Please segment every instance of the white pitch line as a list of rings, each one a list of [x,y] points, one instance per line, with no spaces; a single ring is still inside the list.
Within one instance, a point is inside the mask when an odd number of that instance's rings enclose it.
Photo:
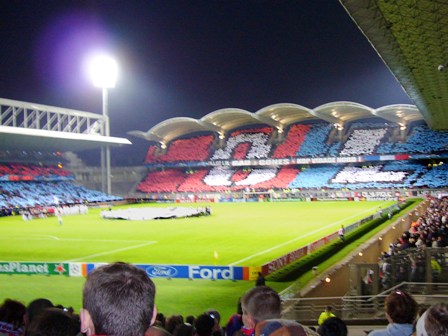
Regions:
[[[117,242],[121,243],[123,242],[130,243],[134,243],[147,242],[147,240],[123,240],[103,239],[93,239],[75,238],[60,238],[60,240],[65,241],[70,241],[89,242],[100,242],[98,243],[105,242]]]
[[[15,239],[18,240],[61,240],[58,237],[49,235],[39,235],[19,236],[8,236],[2,235],[0,238],[0,239],[5,240]]]
[[[123,248],[112,250],[100,253],[90,255],[78,258],[65,261],[66,262],[72,262],[81,261],[84,259],[96,257],[123,251],[139,248],[145,246],[151,245],[157,243],[157,241],[151,241],[144,244],[142,244],[130,246]]]
[[[381,206],[376,205],[378,206],[373,207],[362,212],[330,224],[313,231],[309,232],[308,233],[292,239],[290,240],[265,250],[259,252],[252,255],[229,264],[229,266],[234,266],[258,256],[265,254],[279,248],[306,237],[323,230],[336,224],[346,221],[346,220],[351,218],[356,217],[360,214],[374,210],[376,207],[377,209]]]
[[[95,239],[73,238],[59,238],[55,236],[41,235],[31,235],[29,236],[22,236],[24,237],[18,236],[2,236],[1,235],[0,240],[8,240],[12,239],[21,240],[47,240],[51,239],[52,240],[65,241],[88,242],[95,242],[99,243],[104,242],[108,242],[129,243],[133,243],[148,242],[145,240],[117,240],[99,239]]]

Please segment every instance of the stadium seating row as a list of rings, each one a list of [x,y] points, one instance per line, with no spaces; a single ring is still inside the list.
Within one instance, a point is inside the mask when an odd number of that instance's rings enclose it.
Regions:
[[[26,164],[12,163],[0,163],[0,176],[10,175],[29,176],[70,176],[71,174],[70,172],[62,168],[51,166]]]
[[[301,170],[292,167],[274,168],[262,168],[242,169],[222,167],[204,168],[196,171],[191,174],[186,174],[182,169],[168,169],[164,171],[150,172],[142,183],[138,186],[138,190],[145,193],[156,192],[202,192],[231,190],[233,191],[242,190],[248,187],[262,190],[277,189],[342,189],[347,188],[352,190],[361,189],[400,188],[426,187],[435,188],[447,187],[448,183],[446,178],[448,171],[448,165],[443,165],[432,167],[427,167],[422,164],[403,162],[393,162],[389,164],[365,166],[329,165],[321,166],[313,166]]]
[[[121,200],[123,198],[106,194],[94,190],[90,190],[84,187],[75,185],[67,181],[53,182],[38,182],[26,181],[8,182],[0,181],[0,208],[12,208],[16,207],[23,208],[62,204],[74,204],[87,202],[91,203],[100,202],[105,202],[117,200]]]

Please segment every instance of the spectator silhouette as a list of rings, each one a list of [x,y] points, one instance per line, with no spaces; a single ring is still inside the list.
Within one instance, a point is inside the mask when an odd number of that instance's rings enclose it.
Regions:
[[[241,329],[243,326],[242,313],[243,315],[241,304],[241,298],[238,299],[237,308],[237,312],[230,317],[227,323],[225,328],[225,332],[226,336],[232,336],[237,333],[239,333]]]
[[[24,318],[25,330],[25,334],[27,334],[27,331],[29,326],[33,321],[36,317],[43,313],[46,309],[54,307],[53,303],[49,300],[44,298],[39,298],[32,301],[28,304]]]
[[[193,326],[191,324],[187,323],[183,323],[183,324],[177,326],[174,331],[173,334],[173,336],[194,336],[195,331]]]
[[[3,334],[11,336],[21,336],[23,333],[23,326],[24,316],[26,311],[26,307],[21,302],[14,300],[6,299],[0,307],[0,334],[3,335]]]
[[[173,316],[169,316],[166,320],[165,328],[168,332],[172,334],[176,328],[178,326],[183,324],[184,323],[183,316],[179,315],[171,315]]]
[[[215,325],[215,322],[213,318],[208,314],[203,314],[199,316],[198,316],[195,322],[196,335],[201,336],[211,336],[213,332],[213,329]]]
[[[34,318],[29,326],[29,329],[26,336],[76,336],[80,331],[80,321],[78,317],[58,308],[46,308],[42,313],[38,315]]]
[[[319,335],[324,336],[347,336],[348,332],[347,326],[344,321],[337,317],[330,317],[325,320],[319,327],[317,331]]]
[[[262,273],[260,272],[258,272],[258,276],[256,280],[256,286],[265,286],[266,281]]]

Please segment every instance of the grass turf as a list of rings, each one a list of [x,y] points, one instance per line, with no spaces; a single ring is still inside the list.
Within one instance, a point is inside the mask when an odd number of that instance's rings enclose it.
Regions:
[[[0,218],[0,253],[2,261],[55,261],[110,262],[119,260],[134,263],[223,265],[258,266],[337,230],[341,224],[347,225],[392,204],[392,202],[287,202],[283,203],[233,203],[211,204],[213,215],[206,217],[151,221],[102,220],[99,215],[100,209],[91,209],[88,215],[64,217],[64,224],[60,227],[56,218],[40,219],[24,222],[20,216]],[[156,279],[157,291],[157,303],[160,311],[168,315],[176,313],[196,315],[209,308],[217,308],[226,317],[235,311],[237,299],[254,283],[243,281],[218,281],[175,279]],[[0,300],[8,297],[18,299],[26,303],[37,297],[47,297],[58,303],[73,307],[78,311],[81,306],[81,293],[84,279],[80,278],[10,275],[0,275]],[[286,287],[288,283],[268,283],[279,291]],[[219,255],[217,263],[214,258],[215,249]],[[161,205],[138,205],[140,206],[173,206]]]

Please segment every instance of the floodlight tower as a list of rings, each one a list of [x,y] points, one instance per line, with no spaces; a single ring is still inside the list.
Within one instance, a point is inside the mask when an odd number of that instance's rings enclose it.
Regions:
[[[104,122],[104,128],[105,126],[104,134],[107,138],[110,136],[110,121],[108,111],[108,89],[115,87],[118,71],[118,66],[116,61],[109,56],[101,55],[103,56],[98,56],[93,59],[90,67],[91,69],[91,74],[94,86],[98,87],[102,89],[102,111]],[[102,183],[102,191],[111,194],[111,177],[110,148],[109,144],[107,144],[101,148],[101,161]]]

